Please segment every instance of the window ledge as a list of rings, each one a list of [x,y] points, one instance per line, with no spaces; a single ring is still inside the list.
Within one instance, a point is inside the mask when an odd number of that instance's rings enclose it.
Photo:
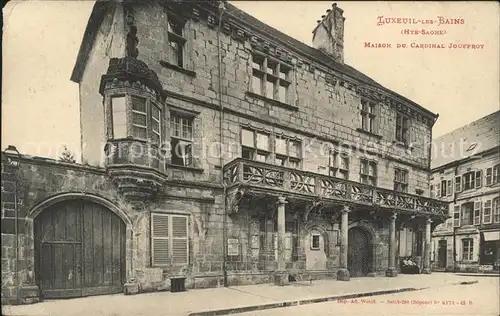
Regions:
[[[271,104],[277,106],[287,109],[295,111],[298,111],[299,108],[296,106],[278,101],[273,99],[270,99],[261,95],[255,93],[250,91],[247,91],[246,94],[247,95],[253,98],[262,100]]]
[[[375,137],[379,139],[382,139],[382,136],[365,130],[361,128],[359,128],[355,129],[359,132]]]
[[[393,140],[392,143],[397,146],[402,148],[411,150],[415,149],[409,144],[406,144],[402,142],[395,140]]]
[[[180,72],[192,77],[196,77],[196,72],[189,70],[186,69],[177,65],[172,64],[168,62],[161,60],[159,62],[161,66]]]
[[[169,168],[181,170],[194,172],[199,173],[203,173],[204,171],[204,169],[200,168],[186,166],[178,165],[170,163],[168,163],[166,164],[167,168]]]

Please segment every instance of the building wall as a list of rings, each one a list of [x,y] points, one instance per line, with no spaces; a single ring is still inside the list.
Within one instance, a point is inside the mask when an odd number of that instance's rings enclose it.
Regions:
[[[427,174],[429,159],[428,147],[431,129],[420,120],[412,118],[410,138],[413,148],[409,154],[405,148],[394,145],[396,110],[385,104],[380,104],[378,131],[383,139],[355,130],[361,125],[359,112],[360,94],[338,83],[334,85],[326,82],[325,75],[317,70],[311,71],[307,65],[294,65],[292,84],[289,90],[290,107],[282,107],[251,96],[247,92],[251,90],[251,77],[252,69],[250,41],[241,42],[221,32],[222,75],[222,103],[225,109],[223,128],[223,142],[231,155],[224,155],[224,164],[240,155],[239,149],[232,149],[240,143],[239,125],[248,124],[297,137],[303,141],[304,170],[323,173],[327,172],[328,158],[325,143],[343,143],[356,148],[367,149],[368,154],[362,153],[358,155],[372,157],[378,161],[378,186],[393,189],[394,167],[401,167],[409,171],[409,193],[414,193],[419,188],[428,196]],[[158,74],[165,90],[183,95],[184,101],[180,101],[178,97],[170,97],[166,103],[194,109],[200,113],[197,122],[201,128],[196,136],[202,145],[201,156],[196,164],[206,170],[204,178],[212,179],[218,175],[220,162],[217,157],[208,157],[214,141],[220,141],[218,101],[217,30],[201,21],[188,20],[183,35],[187,39],[185,53],[186,69],[196,72],[194,76],[161,66],[160,61],[166,59],[166,12],[160,4],[149,3],[133,5],[134,16],[138,31],[139,45],[139,58]],[[351,180],[359,181],[359,159],[351,159]],[[84,139],[95,143],[99,138],[83,130]],[[96,100],[82,100],[82,108],[97,104]],[[102,121],[101,116],[94,116],[93,122]],[[89,67],[94,74],[101,67]],[[88,149],[97,157],[97,151]],[[99,98],[95,92],[91,98]],[[88,119],[82,115],[82,122]],[[121,38],[121,33],[113,36]]]
[[[480,242],[480,233],[483,231],[500,230],[500,223],[495,223],[492,219],[491,223],[485,224],[483,220],[484,209],[486,201],[491,201],[492,215],[493,217],[493,200],[499,196],[500,190],[500,184],[486,185],[486,169],[495,166],[498,162],[500,158],[500,153],[497,151],[493,151],[473,160],[469,160],[458,164],[457,167],[453,166],[442,168],[435,171],[432,176],[430,184],[434,186],[434,195],[443,200],[450,202],[449,207],[449,218],[442,224],[437,226],[433,234],[434,248],[435,255],[434,266],[437,267],[438,244],[439,240],[446,240],[448,246],[447,267],[450,269],[454,268],[455,262],[458,269],[464,270],[468,268],[478,269],[480,264],[479,260]],[[453,213],[455,206],[473,202],[480,202],[480,223],[477,225],[464,225],[461,220],[460,227],[453,227]],[[482,171],[481,186],[476,188],[459,192],[455,191],[455,176],[462,175],[471,171]],[[468,261],[462,260],[462,240],[468,238],[473,238],[473,259]],[[450,180],[452,184],[452,192],[443,197],[437,196],[435,187],[444,180]],[[455,236],[455,253],[453,252],[454,234]]]
[[[80,118],[82,149],[82,162],[95,166],[101,166],[105,163],[103,158],[105,141],[104,114],[103,98],[99,93],[99,86],[102,75],[106,73],[110,58],[125,56],[125,33],[123,7],[118,3],[110,7],[104,15],[103,21],[95,35],[95,43],[92,48],[81,80],[79,84],[80,112]]]

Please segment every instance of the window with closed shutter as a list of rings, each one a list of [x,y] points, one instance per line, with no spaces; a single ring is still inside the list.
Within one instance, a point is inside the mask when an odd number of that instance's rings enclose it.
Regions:
[[[151,236],[152,240],[151,244],[152,252],[152,266],[179,265],[183,265],[188,264],[189,254],[188,217],[183,215],[151,213]]]
[[[152,266],[167,265],[170,263],[169,254],[169,216],[165,214],[152,214],[151,222],[152,250]]]
[[[172,259],[174,265],[183,264],[188,264],[188,236],[187,217],[183,216],[171,215],[172,223]]]

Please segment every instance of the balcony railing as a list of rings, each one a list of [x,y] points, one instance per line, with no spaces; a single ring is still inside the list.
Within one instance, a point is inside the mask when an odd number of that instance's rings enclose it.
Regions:
[[[438,215],[445,216],[448,212],[448,203],[425,197],[379,188],[373,186],[315,173],[272,165],[264,163],[237,158],[225,166],[224,171],[226,187],[241,185],[268,190],[279,191],[308,197],[325,199],[340,202],[345,201],[357,204],[375,206],[382,208]]]

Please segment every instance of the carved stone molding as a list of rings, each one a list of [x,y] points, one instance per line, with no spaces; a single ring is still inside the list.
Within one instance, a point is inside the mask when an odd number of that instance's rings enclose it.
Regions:
[[[246,190],[244,189],[237,189],[226,193],[226,211],[229,215],[238,213],[239,211],[240,202],[243,198],[245,196]]]

